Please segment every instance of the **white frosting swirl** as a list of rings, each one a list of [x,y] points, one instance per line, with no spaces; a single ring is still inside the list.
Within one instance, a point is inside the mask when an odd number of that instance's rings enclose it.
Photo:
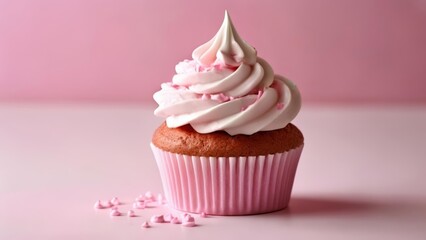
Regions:
[[[242,134],[251,134],[261,131],[268,131],[283,128],[297,115],[301,106],[301,99],[299,91],[293,83],[283,77],[274,74],[272,69],[266,61],[258,57],[255,49],[241,39],[235,29],[227,12],[225,12],[224,22],[214,38],[193,51],[193,60],[186,60],[176,65],[176,74],[170,82],[161,85],[162,89],[154,94],[154,99],[160,105],[153,114],[166,118],[167,127],[173,128],[189,124],[199,133],[208,133],[221,130],[226,131],[231,135]]]

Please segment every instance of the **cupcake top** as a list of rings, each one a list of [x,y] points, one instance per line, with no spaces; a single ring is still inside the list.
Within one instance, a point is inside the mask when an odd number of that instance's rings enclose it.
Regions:
[[[154,94],[154,99],[159,105],[153,114],[166,118],[167,127],[175,128],[189,124],[197,133],[210,133],[218,131],[224,131],[231,135],[245,134],[250,135],[260,131],[269,131],[283,128],[294,119],[301,107],[301,99],[299,91],[293,83],[287,79],[274,73],[270,65],[264,60],[257,56],[256,50],[239,37],[227,12],[226,11],[224,20],[218,32],[211,40],[195,49],[192,54],[192,60],[184,60],[176,65],[176,73],[171,82],[163,83],[160,90]]]

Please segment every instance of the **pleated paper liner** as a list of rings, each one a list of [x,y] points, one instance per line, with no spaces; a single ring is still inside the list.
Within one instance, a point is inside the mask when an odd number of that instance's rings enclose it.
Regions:
[[[279,210],[287,207],[291,193],[298,162],[304,145],[286,152],[267,155],[243,157],[210,157],[190,156],[167,152],[158,148],[151,143],[151,147],[159,168],[166,197],[170,206],[178,210],[195,213],[204,212],[211,215],[243,215],[265,213]]]

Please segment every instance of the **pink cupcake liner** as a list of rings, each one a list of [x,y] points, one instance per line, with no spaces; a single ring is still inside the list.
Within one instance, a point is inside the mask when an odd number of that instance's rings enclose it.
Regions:
[[[286,208],[289,202],[298,162],[304,145],[286,152],[268,155],[243,157],[209,157],[191,156],[167,152],[158,148],[151,143],[151,147],[158,165],[166,197],[170,206],[178,210],[196,213],[204,212],[211,215],[241,215],[265,213],[275,211]]]

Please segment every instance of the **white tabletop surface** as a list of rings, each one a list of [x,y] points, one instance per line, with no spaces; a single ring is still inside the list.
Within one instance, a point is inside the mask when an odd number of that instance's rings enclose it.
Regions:
[[[149,190],[155,193],[161,192],[161,182],[149,145],[151,134],[161,120],[152,116],[153,106],[130,105],[62,104],[10,104],[2,103],[0,109],[0,239],[230,239],[426,239],[426,107],[336,106],[305,106],[295,122],[305,135],[305,146],[297,173],[290,207],[283,211],[253,216],[196,218],[197,228],[188,228],[171,224],[155,224],[152,228],[142,229],[139,225],[154,214],[167,213],[173,211],[164,206],[137,211],[138,217],[134,218],[120,217],[110,218],[107,210],[94,210],[93,205],[97,199],[106,200],[116,196],[125,202],[119,210],[126,211],[135,197]]]

